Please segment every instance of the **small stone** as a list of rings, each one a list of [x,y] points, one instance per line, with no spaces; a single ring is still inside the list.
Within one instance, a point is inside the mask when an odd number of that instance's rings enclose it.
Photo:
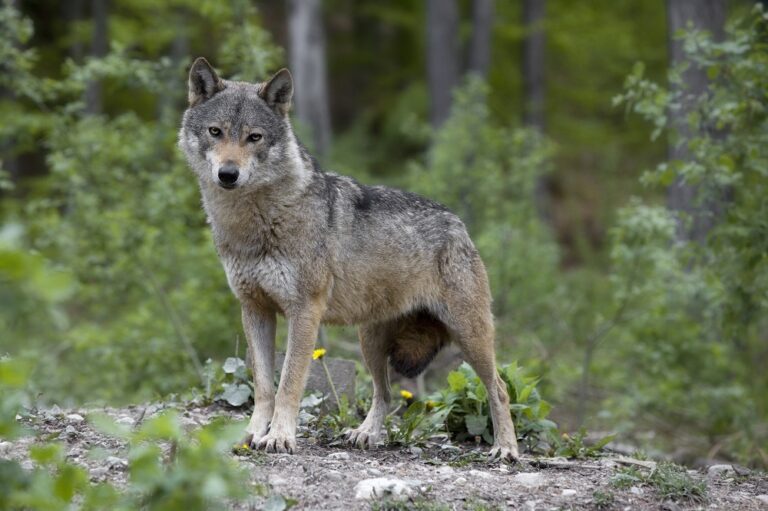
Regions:
[[[65,428],[64,432],[66,436],[73,436],[77,434],[77,431],[75,427],[70,425]]]
[[[514,475],[514,480],[518,483],[524,486],[531,488],[541,486],[544,482],[544,478],[541,474],[537,473],[528,473],[522,472]]]
[[[331,470],[325,473],[326,479],[327,479],[331,481],[341,481],[345,478],[341,472],[333,470]]]
[[[61,408],[57,405],[55,403],[52,407],[47,410],[48,413],[55,416],[56,415],[60,415],[63,413]]]
[[[135,420],[132,418],[128,416],[122,416],[115,421],[117,424],[124,425],[132,426],[135,424]]]
[[[381,478],[376,478],[372,479],[366,479],[358,482],[355,488],[355,498],[359,500],[369,500],[385,498],[396,500],[404,500],[411,496],[413,492],[411,485],[404,481],[399,479]]]
[[[762,495],[757,495],[756,498],[758,501],[765,505],[768,505],[768,494],[760,494]]]
[[[108,472],[108,468],[106,467],[96,467],[91,469],[90,468],[89,474],[92,480],[93,479],[100,479],[106,477],[106,476]]]
[[[120,470],[124,469],[128,467],[128,462],[124,459],[114,456],[108,456],[105,461],[105,463],[109,468],[114,469]]]
[[[466,484],[467,483],[467,479],[463,477],[459,477],[454,481],[454,485],[458,486],[462,486]]]
[[[436,470],[436,473],[441,476],[447,476],[452,475],[455,471],[452,466],[447,465],[443,465]]]
[[[643,494],[643,490],[639,487],[637,486],[633,486],[630,488],[630,492],[635,495],[641,495]]]
[[[492,478],[491,474],[490,474],[486,472],[474,469],[468,471],[469,475],[475,478],[484,479],[488,479]]]
[[[76,422],[79,423],[84,421],[85,420],[83,416],[79,414],[75,413],[71,413],[73,414],[67,414],[66,419],[72,422]]]
[[[717,465],[713,465],[708,468],[707,473],[708,477],[713,478],[717,477],[721,477],[725,475],[731,475],[735,473],[733,466],[729,464],[719,464]]]
[[[5,441],[0,441],[0,455],[7,455],[10,451],[13,445],[11,442]]]
[[[376,477],[383,476],[384,474],[381,470],[374,468],[368,468],[367,470],[368,474]]]
[[[423,449],[417,446],[411,446],[409,449],[410,453],[416,455],[416,456],[420,456],[422,454],[423,450]]]
[[[566,498],[570,498],[576,496],[578,492],[576,491],[578,490],[570,489],[563,489],[561,493],[562,496]]]
[[[327,455],[328,460],[329,459],[338,460],[349,460],[350,458],[350,454],[346,452],[337,452]]]

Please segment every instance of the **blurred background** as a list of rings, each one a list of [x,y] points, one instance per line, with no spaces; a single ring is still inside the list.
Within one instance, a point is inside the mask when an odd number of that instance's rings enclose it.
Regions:
[[[295,80],[294,120],[297,132],[327,170],[416,191],[447,204],[464,219],[488,267],[494,297],[499,361],[517,361],[540,377],[544,397],[554,404],[553,416],[564,428],[614,432],[629,446],[662,451],[682,462],[723,459],[768,466],[768,122],[768,22],[761,5],[744,0],[603,0],[570,3],[564,0],[288,1],[4,0],[0,18],[0,353],[33,364],[32,388],[44,403],[127,403],[188,394],[203,385],[209,365],[244,351],[239,307],[229,291],[205,223],[196,182],[174,144],[181,114],[186,106],[186,72],[194,57],[205,56],[225,78],[259,82],[281,67],[290,67]],[[353,328],[329,328],[322,339],[331,355],[356,357],[356,334]],[[443,383],[439,366],[420,382],[403,382],[423,392]]]

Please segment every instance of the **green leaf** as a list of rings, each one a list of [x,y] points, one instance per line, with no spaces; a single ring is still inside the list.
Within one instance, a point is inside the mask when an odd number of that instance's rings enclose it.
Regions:
[[[457,392],[464,390],[466,387],[468,382],[466,376],[462,372],[456,371],[452,371],[448,376],[447,380],[451,390]]]
[[[486,429],[488,425],[488,417],[483,415],[468,415],[464,417],[467,430],[470,434],[474,436],[481,436]]]
[[[228,402],[232,406],[238,407],[241,406],[247,402],[251,396],[252,392],[250,387],[246,384],[237,384],[226,384],[223,392],[220,397],[222,399]]]
[[[234,357],[228,357],[225,361],[222,367],[223,371],[228,374],[232,374],[236,373],[239,368],[245,368],[245,363],[242,359]]]

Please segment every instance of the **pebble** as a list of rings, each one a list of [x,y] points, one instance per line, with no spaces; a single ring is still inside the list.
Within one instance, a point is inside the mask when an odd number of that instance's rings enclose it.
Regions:
[[[10,452],[11,449],[13,445],[11,442],[5,441],[0,441],[0,455],[5,455]]]
[[[633,486],[630,488],[630,492],[635,495],[641,495],[643,494],[643,490],[639,487],[637,486]]]
[[[349,453],[345,452],[336,452],[328,455],[327,456],[328,459],[341,460],[348,460],[351,458],[350,457]]]
[[[454,481],[454,485],[458,486],[462,486],[466,484],[467,483],[467,479],[463,477],[459,477]]]
[[[105,461],[106,465],[110,468],[115,469],[124,469],[128,467],[128,462],[124,459],[114,456],[108,456]]]
[[[576,496],[578,492],[576,490],[572,489],[563,489],[561,494],[563,497],[570,498]]]
[[[488,479],[492,478],[491,474],[490,474],[486,472],[474,469],[468,471],[469,475],[475,478],[482,479]]]
[[[514,478],[515,482],[527,487],[532,488],[540,486],[544,483],[544,478],[541,474],[533,472],[534,473],[528,473],[522,472],[515,475]]]
[[[411,446],[409,449],[410,453],[415,455],[419,456],[423,453],[423,449],[417,446]]]
[[[448,476],[452,475],[455,471],[451,466],[447,465],[443,465],[436,470],[436,473],[441,476]]]
[[[385,498],[396,500],[404,500],[410,497],[413,493],[411,485],[405,481],[398,479],[380,478],[360,480],[355,487],[355,498],[359,500],[369,500]]]
[[[335,470],[331,470],[327,472],[326,472],[325,476],[327,480],[334,481],[341,481],[344,479],[344,475],[340,472]]]
[[[77,433],[77,431],[75,427],[70,425],[65,428],[64,432],[66,436],[75,436]]]
[[[763,494],[756,496],[756,499],[766,506],[768,506],[768,494]]]
[[[70,421],[79,423],[84,421],[85,419],[82,415],[75,413],[71,413],[73,414],[67,414],[66,419]]]
[[[379,476],[383,476],[384,474],[381,470],[374,468],[368,468],[367,470],[368,474],[374,476],[378,477]]]
[[[721,477],[725,475],[731,475],[735,472],[733,466],[729,464],[719,464],[710,466],[707,471],[708,477],[712,478],[717,477]]]
[[[91,469],[90,468],[89,474],[92,480],[93,479],[99,479],[107,476],[108,471],[108,467],[96,467]]]
[[[128,416],[122,416],[115,421],[118,424],[131,426],[135,424],[135,420],[132,418]]]

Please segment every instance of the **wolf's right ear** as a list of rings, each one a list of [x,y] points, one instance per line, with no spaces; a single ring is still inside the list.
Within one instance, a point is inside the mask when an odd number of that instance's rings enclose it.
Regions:
[[[200,57],[195,60],[189,72],[189,84],[188,97],[190,106],[194,106],[203,102],[209,99],[215,94],[226,87],[215,71],[205,58]]]
[[[284,68],[279,71],[266,83],[262,85],[258,95],[271,107],[283,115],[286,115],[290,109],[293,90],[293,82],[291,74],[287,69]]]

